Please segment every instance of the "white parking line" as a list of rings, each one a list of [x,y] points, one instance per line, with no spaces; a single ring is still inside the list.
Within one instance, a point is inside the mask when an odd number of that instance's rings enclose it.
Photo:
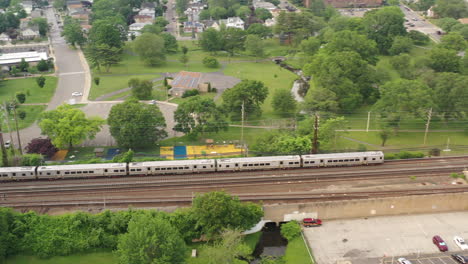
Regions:
[[[86,72],[82,71],[80,72],[74,72],[64,73],[58,74],[61,76],[70,75],[83,74]]]

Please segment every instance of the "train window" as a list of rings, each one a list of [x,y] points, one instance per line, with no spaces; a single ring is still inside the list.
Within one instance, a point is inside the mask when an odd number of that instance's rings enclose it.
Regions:
[[[367,157],[364,157],[364,160],[367,160]]]
[[[23,173],[22,176],[26,176],[27,175]],[[48,173],[48,175],[49,175],[49,174]]]
[[[47,173],[47,175],[51,175],[51,173]],[[25,176],[25,174],[22,175]]]
[[[229,166],[231,165],[226,165],[227,168],[231,167]]]
[[[16,173],[12,173],[12,176],[16,176]]]
[[[82,171],[78,171],[77,174],[82,174]]]
[[[260,166],[264,166],[265,164],[264,163],[260,163]]]
[[[89,173],[93,174],[95,172],[93,171],[89,171]]]
[[[188,169],[190,168],[187,166],[183,168]]]
[[[222,166],[222,164],[219,164],[220,169]]]
[[[267,166],[271,165],[269,164],[271,163],[266,163]]]
[[[314,161],[310,161],[311,164],[312,162],[312,164],[316,162]]]
[[[184,169],[184,167],[179,167],[180,170]]]
[[[323,160],[320,160],[321,163],[323,163]]]
[[[160,170],[160,168],[155,168],[156,171]]]
[[[151,168],[149,167],[147,167],[147,170],[151,170]]]
[[[339,160],[339,162],[343,162],[343,160]]]
[[[142,169],[136,169],[136,171],[142,171]]]
[[[211,168],[213,168],[213,165],[210,165]]]
[[[305,161],[304,164],[309,164],[309,161]]]
[[[71,174],[76,174],[76,172],[72,171]]]
[[[136,170],[134,169],[130,169],[131,172],[132,170],[132,172]]]
[[[71,174],[69,172],[65,172],[66,175]]]
[[[107,168],[106,170],[105,168],[104,172],[108,172]]]
[[[58,171],[56,171],[56,174],[59,175],[61,173]],[[32,173],[31,174],[32,176]]]
[[[290,164],[294,164],[291,162],[287,163]]]
[[[207,166],[203,166],[204,170],[206,167]]]
[[[118,172],[118,170],[114,170],[114,172]]]
[[[247,164],[243,164],[243,167],[247,167]]]
[[[283,161],[280,161],[280,165],[283,165]]]
[[[239,167],[239,164],[237,163],[234,165],[237,167]]]
[[[377,160],[374,158],[372,158],[372,160]]]
[[[345,158],[344,162],[348,162],[350,160],[346,159]]]
[[[382,159],[382,157],[379,158]]]
[[[161,170],[166,170],[166,168],[161,168]]]
[[[125,170],[120,170],[120,172],[125,172]]]
[[[194,165],[195,170],[197,167],[197,165]]]
[[[295,162],[295,164],[299,164],[299,162]]]
[[[253,166],[253,164],[248,164],[248,166]]]

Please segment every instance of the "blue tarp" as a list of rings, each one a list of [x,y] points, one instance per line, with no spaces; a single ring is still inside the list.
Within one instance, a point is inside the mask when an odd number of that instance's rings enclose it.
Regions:
[[[187,158],[187,151],[186,146],[176,146],[173,148],[174,158],[175,159],[183,159]]]

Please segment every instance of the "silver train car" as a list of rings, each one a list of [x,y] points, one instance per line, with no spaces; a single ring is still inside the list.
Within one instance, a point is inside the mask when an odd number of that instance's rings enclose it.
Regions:
[[[305,155],[275,156],[235,158],[189,160],[160,161],[142,162],[116,163],[42,166],[32,167],[6,167],[0,168],[0,181],[46,179],[61,179],[84,178],[102,177],[125,176],[154,176],[172,174],[185,174],[196,173],[263,170],[304,168],[312,168],[346,166],[373,165],[384,163],[384,154],[380,151],[365,152]]]

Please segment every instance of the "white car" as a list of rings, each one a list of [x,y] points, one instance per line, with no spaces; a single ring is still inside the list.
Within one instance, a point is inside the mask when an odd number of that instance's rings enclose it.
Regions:
[[[468,245],[465,243],[464,239],[458,236],[455,236],[453,239],[455,243],[458,247],[460,247],[461,250],[468,250]]]
[[[151,105],[156,105],[157,104],[156,100],[152,100],[148,103]]]
[[[72,96],[77,96],[75,97],[82,96],[82,93],[78,92],[74,92],[73,91]]]
[[[412,264],[410,261],[405,258],[398,258],[397,260],[399,264]]]

